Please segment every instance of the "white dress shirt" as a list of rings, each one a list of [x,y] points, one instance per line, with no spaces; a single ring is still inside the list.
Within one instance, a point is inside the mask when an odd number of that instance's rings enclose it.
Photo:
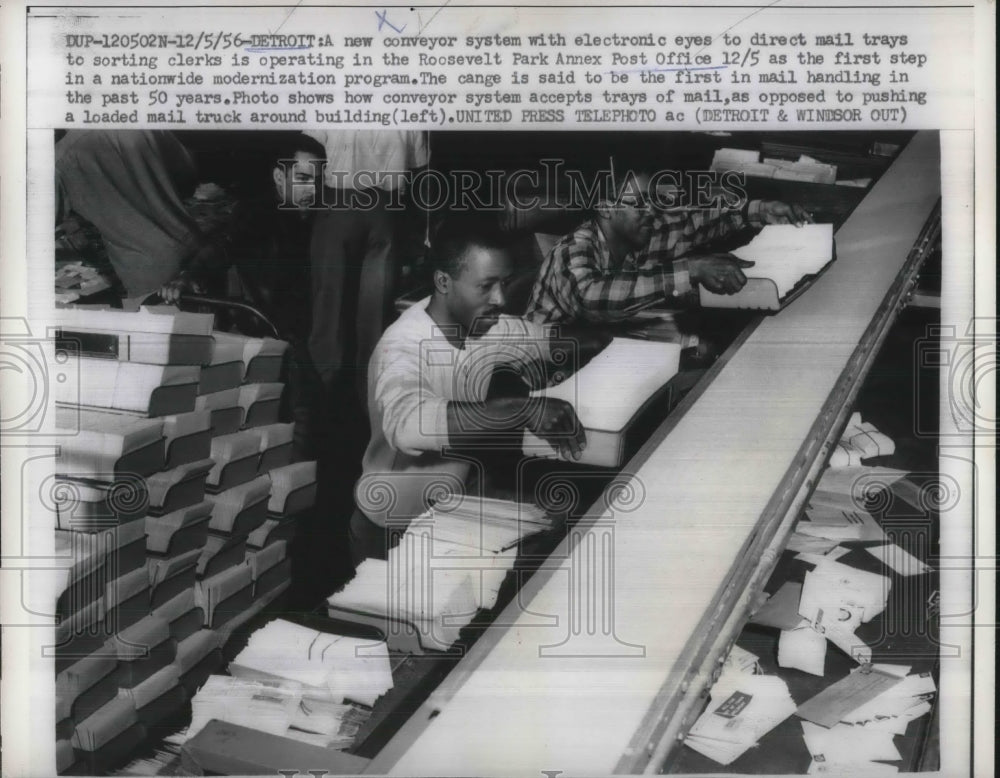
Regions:
[[[414,130],[374,130],[338,129],[334,130],[307,130],[303,133],[320,142],[326,150],[325,185],[335,189],[360,189],[379,188],[390,191],[400,187],[405,172],[426,166],[430,160],[426,132]]]
[[[358,507],[374,522],[384,526],[388,520],[408,521],[426,511],[430,502],[444,491],[462,492],[472,463],[443,451],[450,444],[447,415],[448,401],[484,402],[495,367],[502,365],[528,373],[534,386],[544,383],[545,362],[550,358],[546,327],[516,317],[504,316],[482,337],[467,339],[462,349],[451,344],[427,312],[428,297],[406,311],[383,335],[373,354],[369,368],[368,403],[373,433],[363,460],[363,474],[355,490]]]

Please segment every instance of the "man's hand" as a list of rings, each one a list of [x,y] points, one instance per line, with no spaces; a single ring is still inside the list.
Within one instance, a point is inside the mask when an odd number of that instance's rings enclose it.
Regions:
[[[204,284],[185,271],[181,273],[171,281],[160,288],[159,295],[165,304],[177,305],[182,295],[187,293],[202,294],[206,291]]]
[[[779,201],[761,201],[760,219],[766,224],[792,224],[799,226],[813,222],[812,215],[801,206],[796,204],[789,204]]]
[[[556,448],[565,459],[578,460],[586,443],[586,435],[571,404],[560,399],[507,396],[492,398],[483,403],[449,401],[446,408],[450,445],[481,445],[485,442],[503,448],[514,444],[520,451],[523,435],[512,437],[503,433],[530,431]]]
[[[699,284],[709,291],[718,294],[733,294],[739,291],[748,281],[741,268],[749,268],[755,264],[751,261],[743,260],[728,254],[713,254],[688,258],[688,268],[691,281]]]
[[[528,420],[527,429],[556,448],[564,459],[579,460],[586,445],[586,434],[571,404],[563,400],[552,398],[537,398],[530,401],[533,405]]]

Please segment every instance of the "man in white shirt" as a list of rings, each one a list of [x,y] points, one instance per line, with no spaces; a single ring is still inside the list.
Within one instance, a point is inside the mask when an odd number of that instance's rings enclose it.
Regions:
[[[489,395],[490,383],[497,370],[517,372],[528,386],[544,386],[553,361],[549,334],[544,326],[504,314],[506,287],[513,275],[513,264],[503,248],[503,237],[469,218],[444,223],[434,236],[430,253],[434,290],[432,296],[411,307],[386,331],[374,350],[369,370],[368,401],[372,432],[355,495],[359,507],[351,521],[352,554],[357,561],[371,555],[384,558],[390,541],[384,528],[403,527],[445,492],[464,492],[470,480],[482,481],[482,463],[457,453],[454,448],[484,443],[519,448],[525,428],[560,448],[564,456],[577,460],[587,440],[571,404],[556,399]],[[597,344],[584,343],[580,347],[587,351]]]

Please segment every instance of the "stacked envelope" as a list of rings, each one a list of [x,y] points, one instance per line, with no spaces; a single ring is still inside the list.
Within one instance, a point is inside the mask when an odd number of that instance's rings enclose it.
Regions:
[[[244,421],[257,426],[276,420],[283,342],[212,334],[212,315],[182,313],[172,308],[149,308],[137,313],[82,310],[60,311],[56,342],[69,353],[80,380],[58,386],[56,424],[61,437],[53,493],[57,553],[62,559],[56,595],[56,664],[57,770],[105,771],[120,765],[151,728],[182,706],[222,661],[221,648],[234,625],[254,614],[290,583],[287,541],[294,526],[287,515],[311,506],[315,491],[315,463],[291,464],[292,425],[275,423],[240,431]],[[260,531],[274,501],[280,502],[276,532],[264,531],[252,553],[246,552],[250,534]],[[279,466],[298,468],[294,473],[278,473],[276,494],[272,493],[269,473]],[[52,602],[31,603],[42,612],[52,612]]]
[[[212,432],[212,416],[208,410],[195,410],[163,417],[163,429],[165,448],[165,468],[169,469],[209,458]]]
[[[502,500],[455,496],[410,522],[398,545],[390,550],[386,561],[367,559],[359,566],[356,576],[344,589],[328,598],[328,613],[331,617],[375,627],[386,635],[391,649],[409,653],[448,650],[480,609],[494,608],[503,582],[516,559],[520,539],[552,527],[554,522],[538,506]]]
[[[900,682],[842,717],[842,722],[869,730],[880,730],[899,735],[904,733],[909,722],[931,711],[931,700],[937,691],[933,678],[929,672],[924,673],[903,675]],[[874,664],[874,668],[884,668],[888,665]]]
[[[243,680],[265,682],[292,682],[299,685],[311,697],[338,704],[348,701],[371,707],[376,700],[393,686],[387,647],[384,642],[350,637],[322,632],[277,618],[252,634],[245,649],[236,656],[229,666],[230,674]]]
[[[368,718],[370,711],[356,704],[334,702],[327,697],[313,695],[297,683],[288,681],[258,681],[228,676],[212,675],[192,700],[192,721],[186,733],[187,738],[195,736],[212,718],[260,731],[295,739],[325,748],[343,749],[351,746],[361,726]]]
[[[802,720],[803,737],[812,759],[809,773],[844,774],[867,776],[897,771],[897,767],[884,763],[901,760],[901,756],[893,741],[893,736],[904,734],[909,723],[931,710],[930,700],[937,691],[931,673],[909,674],[910,667],[877,663],[857,668],[847,676],[804,703],[795,712]]]
[[[751,674],[746,672],[723,672],[712,689],[708,706],[689,731],[685,743],[694,750],[723,765],[729,765],[745,752],[756,745],[761,738],[795,712],[796,706],[784,681],[776,676]]]
[[[808,774],[852,774],[864,777],[897,772],[899,768],[882,763],[888,761],[899,761],[903,757],[893,743],[892,733],[882,731],[866,731],[842,723],[828,729],[803,720],[802,725],[803,737],[812,759]]]
[[[355,576],[344,589],[327,599],[328,615],[338,620],[374,627],[384,634],[390,648],[395,651],[420,654],[430,651],[446,651],[457,641],[462,628],[471,621],[477,610],[475,594],[469,572],[429,565],[427,555],[391,553],[388,561],[367,558],[359,566]]]
[[[230,333],[214,333],[217,346],[221,344],[225,349],[234,348],[242,351],[242,361],[244,365],[243,383],[266,383],[275,382],[280,379],[283,356],[289,347],[287,342],[271,338],[256,338]]]
[[[871,423],[862,421],[860,413],[854,412],[831,455],[829,466],[833,468],[858,466],[865,460],[877,457],[892,455],[895,451],[895,446],[892,440],[875,428]]]

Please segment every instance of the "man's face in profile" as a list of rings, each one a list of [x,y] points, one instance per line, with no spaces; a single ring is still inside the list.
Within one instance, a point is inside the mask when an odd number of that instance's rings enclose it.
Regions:
[[[274,180],[282,207],[289,208],[308,209],[318,200],[318,187],[322,180],[322,158],[310,152],[300,151],[294,155],[294,164],[290,161],[282,161],[274,168]]]
[[[473,246],[466,250],[458,275],[451,278],[446,298],[446,304],[451,318],[462,326],[469,337],[480,337],[496,324],[499,317],[506,307],[506,288],[513,274],[512,262],[504,250]]]

